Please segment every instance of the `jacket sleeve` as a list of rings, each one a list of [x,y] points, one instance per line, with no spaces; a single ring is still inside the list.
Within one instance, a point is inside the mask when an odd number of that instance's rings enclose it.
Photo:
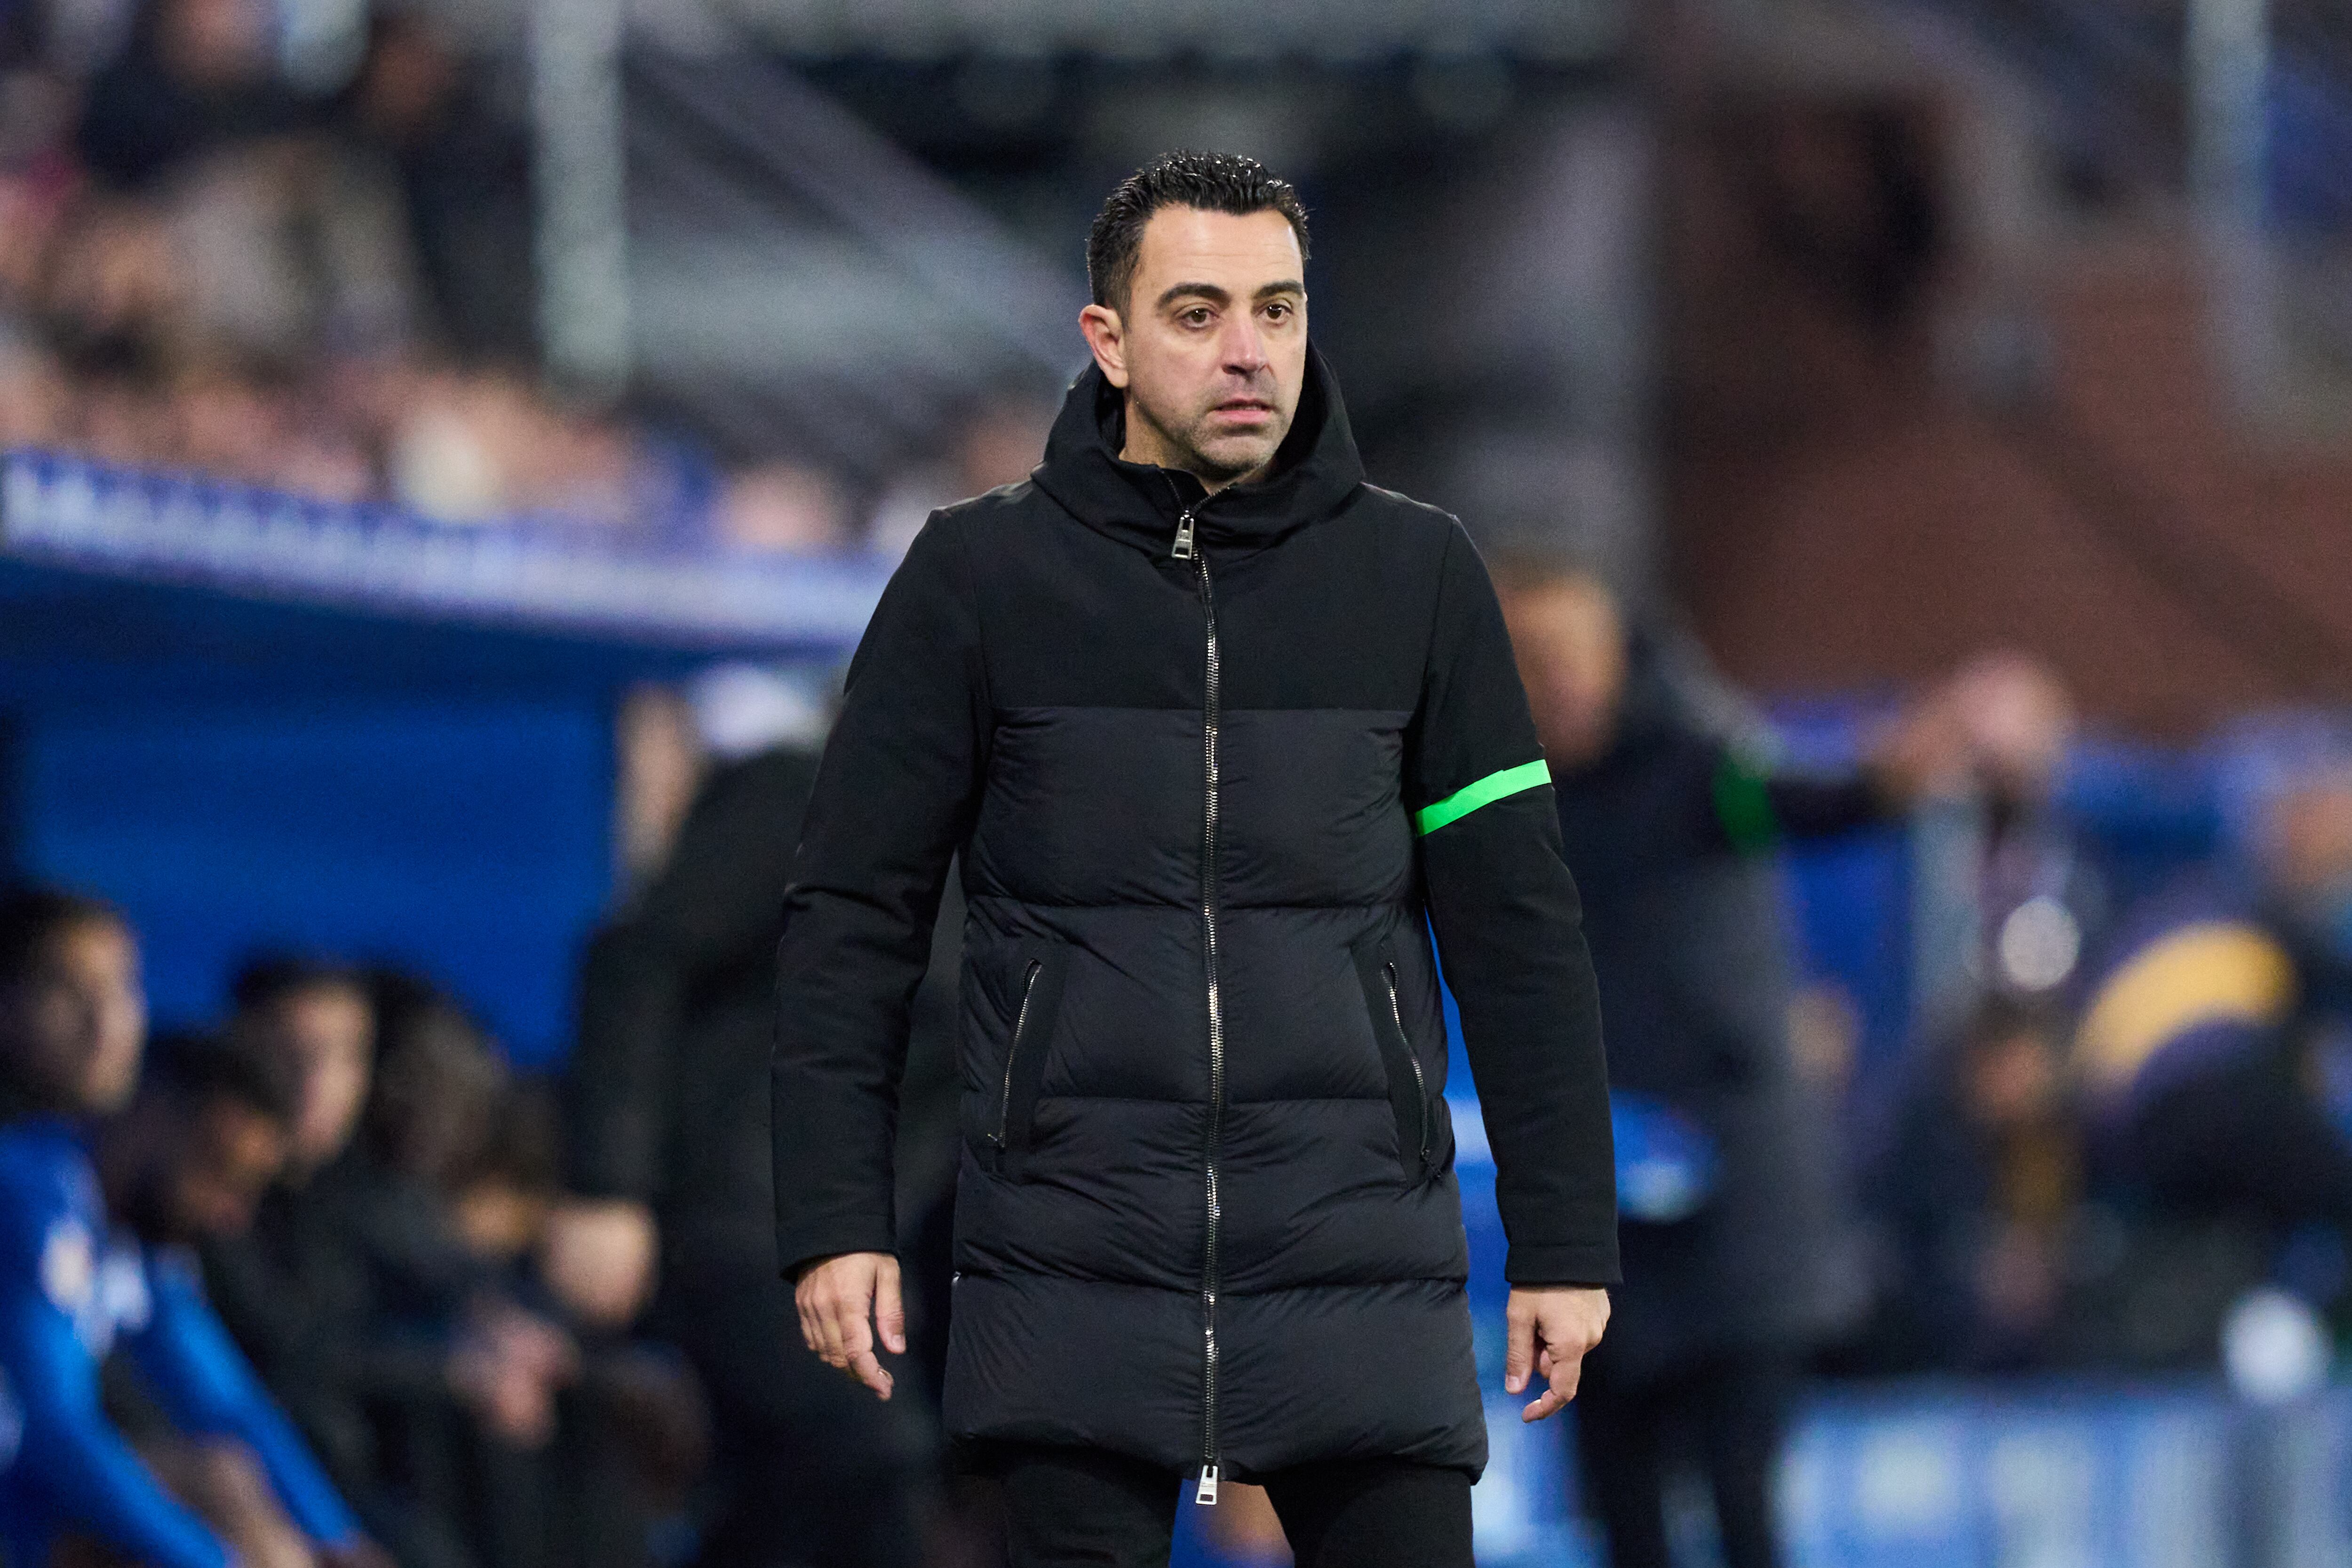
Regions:
[[[945,875],[976,813],[989,710],[977,615],[961,537],[948,521],[936,518],[920,532],[884,594],[849,668],[842,710],[824,752],[784,902],[784,928],[778,952],[778,1016],[771,1082],[779,1262],[787,1275],[824,1256],[894,1247],[892,1148],[913,995],[926,970]]]
[[[1613,803],[1603,830],[1634,836],[1646,865],[1673,867],[1718,856],[1765,853],[1787,844],[1832,837],[1901,817],[1903,808],[1882,794],[1865,771],[1800,772],[1756,757],[1724,738],[1693,723],[1671,731],[1656,742],[1658,754],[1638,798]]]
[[[582,968],[579,1039],[567,1079],[567,1162],[572,1190],[588,1197],[659,1199],[677,1110],[672,1099],[693,998],[714,976],[767,962],[814,764],[812,758],[787,752],[732,764],[708,781],[683,825],[671,857],[625,916],[599,931]]]
[[[107,1416],[103,1409],[99,1364],[77,1328],[76,1316],[94,1310],[96,1236],[69,1215],[46,1183],[0,1172],[0,1394],[13,1399],[21,1427],[12,1463],[0,1448],[0,1526],[21,1540],[60,1530],[86,1530],[152,1568],[232,1568],[229,1552],[209,1526],[165,1489]]]
[[[1580,897],[1564,858],[1554,796],[1495,593],[1474,548],[1457,525],[1446,544],[1421,708],[1408,740],[1405,787],[1444,976],[1454,996],[1497,1173],[1496,1198],[1509,1245],[1505,1274],[1511,1283],[1605,1285],[1618,1281],[1614,1178],[1606,1070],[1594,974],[1580,925]]]
[[[150,1262],[151,1314],[148,1322],[128,1342],[135,1362],[183,1433],[236,1439],[257,1457],[288,1513],[310,1540],[332,1549],[358,1540],[358,1523],[292,1424],[268,1394],[204,1299],[195,1282],[194,1261],[165,1258]]]

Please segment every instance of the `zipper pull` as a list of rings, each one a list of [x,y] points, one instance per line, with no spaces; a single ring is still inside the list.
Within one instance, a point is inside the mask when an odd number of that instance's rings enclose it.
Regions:
[[[1196,1489],[1195,1501],[1197,1505],[1214,1506],[1217,1502],[1221,1468],[1215,1464],[1204,1465],[1200,1472]]]
[[[1194,557],[1194,514],[1189,508],[1181,512],[1171,554],[1173,559],[1187,560]],[[1214,1482],[1213,1479],[1206,1483],[1213,1494]],[[1214,1502],[1213,1495],[1205,1500]]]

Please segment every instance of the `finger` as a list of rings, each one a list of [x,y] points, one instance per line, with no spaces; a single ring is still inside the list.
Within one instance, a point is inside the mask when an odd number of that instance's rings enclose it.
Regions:
[[[1526,1389],[1535,1353],[1534,1328],[1531,1319],[1517,1312],[1507,1312],[1507,1336],[1505,1372],[1505,1392],[1515,1394]]]
[[[814,1353],[823,1354],[823,1342],[820,1310],[818,1304],[822,1289],[820,1284],[813,1280],[805,1280],[795,1289],[794,1301],[806,1347]]]
[[[896,1260],[887,1260],[877,1270],[875,1319],[883,1347],[894,1354],[904,1354],[906,1350],[906,1317],[902,1300],[900,1272]]]
[[[847,1369],[881,1399],[886,1401],[890,1398],[894,1382],[891,1373],[882,1367],[870,1347],[853,1352]]]
[[[861,1290],[853,1312],[839,1320],[844,1361],[837,1363],[884,1400],[889,1398],[894,1381],[875,1354],[875,1340],[867,1317],[869,1300]]]
[[[838,1369],[846,1367],[851,1340],[846,1327],[858,1320],[848,1316],[848,1309],[839,1297],[829,1290],[819,1298],[817,1316],[821,1357],[826,1363]]]
[[[1532,1424],[1549,1418],[1566,1407],[1573,1398],[1580,1378],[1580,1362],[1568,1362],[1563,1359],[1551,1373],[1546,1393],[1522,1409],[1522,1422]]]

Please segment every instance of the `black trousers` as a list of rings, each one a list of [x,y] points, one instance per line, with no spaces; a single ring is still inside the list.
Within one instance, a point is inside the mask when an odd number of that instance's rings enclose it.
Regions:
[[[1780,1561],[1771,1500],[1774,1466],[1785,1430],[1792,1379],[1784,1357],[1775,1352],[1717,1357],[1668,1375],[1631,1382],[1613,1374],[1605,1356],[1588,1357],[1576,1397],[1577,1447],[1588,1509],[1603,1529],[1612,1568],[1670,1568],[1665,1495],[1677,1466],[1695,1463],[1713,1496],[1725,1568],[1775,1568]]]
[[[1170,1559],[1175,1513],[1184,1476],[1139,1461],[1090,1450],[1003,1446],[971,1457],[1002,1487],[1011,1568],[1164,1568]],[[1355,1460],[1304,1466],[1263,1478],[1299,1568],[1472,1568],[1471,1478],[1464,1472],[1394,1460]]]
[[[887,1405],[801,1349],[790,1289],[770,1261],[687,1253],[666,1276],[653,1318],[656,1328],[683,1349],[703,1383],[711,1408],[716,1510],[704,1533],[695,1568],[917,1568],[923,1561],[921,1525],[936,1479],[935,1428],[923,1410],[918,1381],[902,1371],[897,1394]]]

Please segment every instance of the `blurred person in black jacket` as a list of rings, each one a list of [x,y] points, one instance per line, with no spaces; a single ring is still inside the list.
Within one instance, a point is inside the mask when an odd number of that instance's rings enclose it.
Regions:
[[[484,1040],[452,1002],[414,981],[295,963],[269,962],[250,967],[239,981],[234,1033],[291,1060],[302,1084],[293,1171],[265,1200],[251,1233],[210,1246],[205,1271],[225,1320],[397,1556],[420,1568],[459,1568],[480,1560],[531,1564],[544,1556],[547,1538],[538,1454],[555,1434],[557,1396],[577,1370],[576,1343],[547,1313],[528,1310],[498,1263],[471,1249],[457,1219],[456,1198],[493,1136],[505,1073]]]
[[[1958,1034],[1937,1052],[1900,1110],[1893,1141],[1873,1173],[1866,1203],[1885,1232],[1889,1275],[1864,1348],[1875,1371],[2011,1372],[2042,1364],[2056,1352],[2065,1294],[2067,1238],[2084,1194],[2084,1134],[2065,1072],[2066,1021],[2047,1006],[1997,994],[1981,1002]]]
[[[1796,1368],[1844,1308],[1831,1267],[1841,1236],[1827,1127],[1793,1069],[1788,1033],[1794,963],[1770,851],[1783,840],[1832,836],[1897,817],[1926,794],[1969,787],[1973,769],[2005,788],[2029,787],[2053,766],[2066,729],[2066,705],[2040,672],[2014,659],[1981,662],[1904,711],[1857,769],[1801,775],[1762,759],[1734,701],[1715,684],[1700,656],[1656,626],[1630,622],[1597,577],[1561,562],[1523,553],[1498,562],[1496,580],[1558,796],[1567,858],[1581,889],[1618,1115],[1635,1110],[1692,1152],[1692,1179],[1655,1208],[1630,1184],[1622,1202],[1622,1272],[1608,1338],[1589,1358],[1577,1405],[1580,1465],[1615,1568],[1651,1568],[1669,1562],[1664,1500],[1672,1468],[1695,1458],[1711,1489],[1727,1568],[1759,1568],[1778,1562],[1769,1487]]]
[[[922,1523],[937,1457],[936,1423],[919,1400],[880,1405],[816,1360],[778,1351],[795,1317],[776,1264],[767,1080],[773,1026],[773,963],[791,861],[816,766],[815,752],[782,745],[723,761],[702,784],[668,859],[622,915],[595,937],[584,963],[568,1132],[571,1190],[587,1199],[558,1218],[551,1246],[567,1298],[625,1313],[646,1293],[658,1235],[659,1282],[646,1326],[682,1347],[700,1373],[711,1404],[721,1491],[699,1560],[712,1568],[765,1568],[782,1563],[895,1565],[920,1561]],[[920,994],[902,1131],[902,1201],[916,1244],[917,1343],[944,1353],[949,1164],[940,1150],[952,1151],[953,947]],[[942,912],[943,942],[961,926],[961,910]]]
[[[252,1226],[241,1234],[214,1238],[202,1248],[207,1284],[226,1323],[362,1514],[385,1511],[364,1402],[371,1394],[438,1387],[438,1370],[430,1358],[379,1355],[369,1336],[369,1294],[336,1191],[348,1177],[333,1168],[350,1143],[371,1082],[374,1014],[359,974],[330,966],[274,958],[249,965],[236,979],[231,1037],[278,1059],[297,1079],[299,1097],[289,1158],[279,1183],[261,1199]],[[408,1528],[385,1531],[397,1544]]]

